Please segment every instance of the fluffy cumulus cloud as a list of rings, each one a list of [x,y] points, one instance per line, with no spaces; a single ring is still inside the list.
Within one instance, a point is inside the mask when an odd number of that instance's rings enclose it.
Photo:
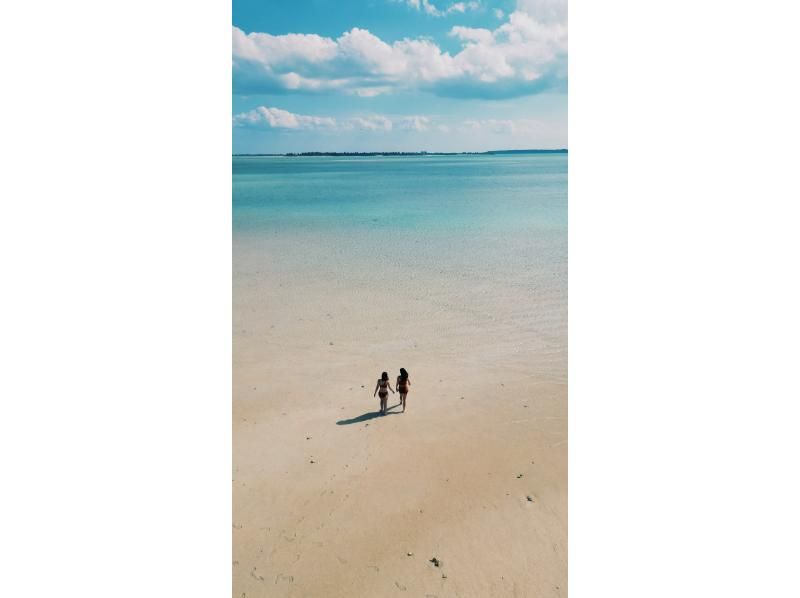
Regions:
[[[335,119],[328,117],[320,117],[295,114],[285,110],[262,106],[250,111],[236,115],[233,120],[234,126],[262,126],[279,129],[331,129],[336,127]]]
[[[237,127],[291,131],[358,131],[389,132],[393,130],[418,131],[427,131],[431,118],[420,115],[405,116],[393,118],[382,115],[375,115],[359,116],[342,119],[297,114],[275,107],[260,106],[252,110],[238,114],[233,117],[233,126]]]
[[[417,10],[436,17],[441,17],[449,15],[453,13],[464,13],[468,10],[476,10],[481,7],[479,1],[457,2],[452,4],[444,10],[441,10],[429,0],[400,0],[409,6]]]
[[[382,132],[403,131],[413,133],[421,133],[431,131],[447,133],[452,131],[499,134],[514,136],[540,133],[546,124],[533,119],[468,119],[447,124],[429,116],[419,115],[388,117],[384,115],[371,115],[351,117],[341,119],[297,114],[275,107],[261,106],[252,110],[238,114],[233,117],[234,127],[284,131],[342,131]]]
[[[567,33],[566,0],[518,0],[517,8],[495,30],[454,26],[449,35],[460,42],[462,48],[454,54],[444,51],[430,39],[403,39],[389,44],[365,29],[354,28],[335,39],[309,34],[273,35],[255,32],[248,34],[238,28],[233,27],[233,55],[234,93],[308,93],[343,92],[367,97],[407,88],[427,90],[438,95],[456,97],[505,98],[531,94],[563,85],[566,79]],[[416,3],[422,11],[433,4],[420,0]],[[470,3],[457,3],[450,6],[462,5],[466,11]]]

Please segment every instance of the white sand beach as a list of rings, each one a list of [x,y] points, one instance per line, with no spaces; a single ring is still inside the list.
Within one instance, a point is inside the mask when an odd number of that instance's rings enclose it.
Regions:
[[[233,595],[238,598],[269,596],[318,597],[395,596],[452,597],[515,596],[567,596],[567,554],[566,262],[538,270],[499,263],[491,270],[466,267],[454,257],[422,272],[386,261],[381,275],[389,284],[375,284],[369,251],[358,264],[349,259],[347,270],[338,267],[337,248],[346,240],[311,238],[298,233],[289,238],[239,234],[234,237],[233,540]],[[384,417],[375,416],[380,402],[372,396],[378,376],[386,369],[393,384],[400,367],[408,369],[412,383],[406,414],[395,407]],[[397,395],[389,394],[389,406],[399,403]],[[512,256],[514,239],[505,239]]]

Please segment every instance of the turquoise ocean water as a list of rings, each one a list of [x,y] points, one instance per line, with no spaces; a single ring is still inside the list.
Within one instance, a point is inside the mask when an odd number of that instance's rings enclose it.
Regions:
[[[516,155],[381,157],[233,157],[234,311],[238,327],[249,329],[255,315],[281,312],[286,302],[320,301],[291,316],[307,318],[318,312],[328,312],[325,301],[359,305],[364,317],[354,312],[347,325],[355,331],[362,319],[384,322],[395,330],[408,320],[416,325],[415,334],[429,332],[439,354],[471,365],[503,361],[523,374],[559,381],[566,381],[567,268],[567,154],[530,154]]]
[[[567,156],[563,154],[532,154],[525,155],[382,157],[233,157],[233,231],[276,230],[334,230],[383,229],[391,232],[416,230],[431,234],[468,234],[489,229],[502,230],[567,230]]]

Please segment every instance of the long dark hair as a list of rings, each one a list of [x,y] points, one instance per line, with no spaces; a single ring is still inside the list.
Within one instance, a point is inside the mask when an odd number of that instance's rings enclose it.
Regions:
[[[381,376],[381,380],[385,381],[389,379],[388,377],[388,373],[384,371]]]
[[[402,381],[404,381],[408,379],[408,373],[404,368],[400,368],[400,377]]]

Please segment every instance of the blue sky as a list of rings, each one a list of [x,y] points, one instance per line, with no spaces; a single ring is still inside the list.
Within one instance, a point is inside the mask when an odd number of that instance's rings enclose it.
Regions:
[[[235,153],[310,151],[479,151],[495,149],[550,148],[567,147],[567,0],[233,0],[233,149]]]

